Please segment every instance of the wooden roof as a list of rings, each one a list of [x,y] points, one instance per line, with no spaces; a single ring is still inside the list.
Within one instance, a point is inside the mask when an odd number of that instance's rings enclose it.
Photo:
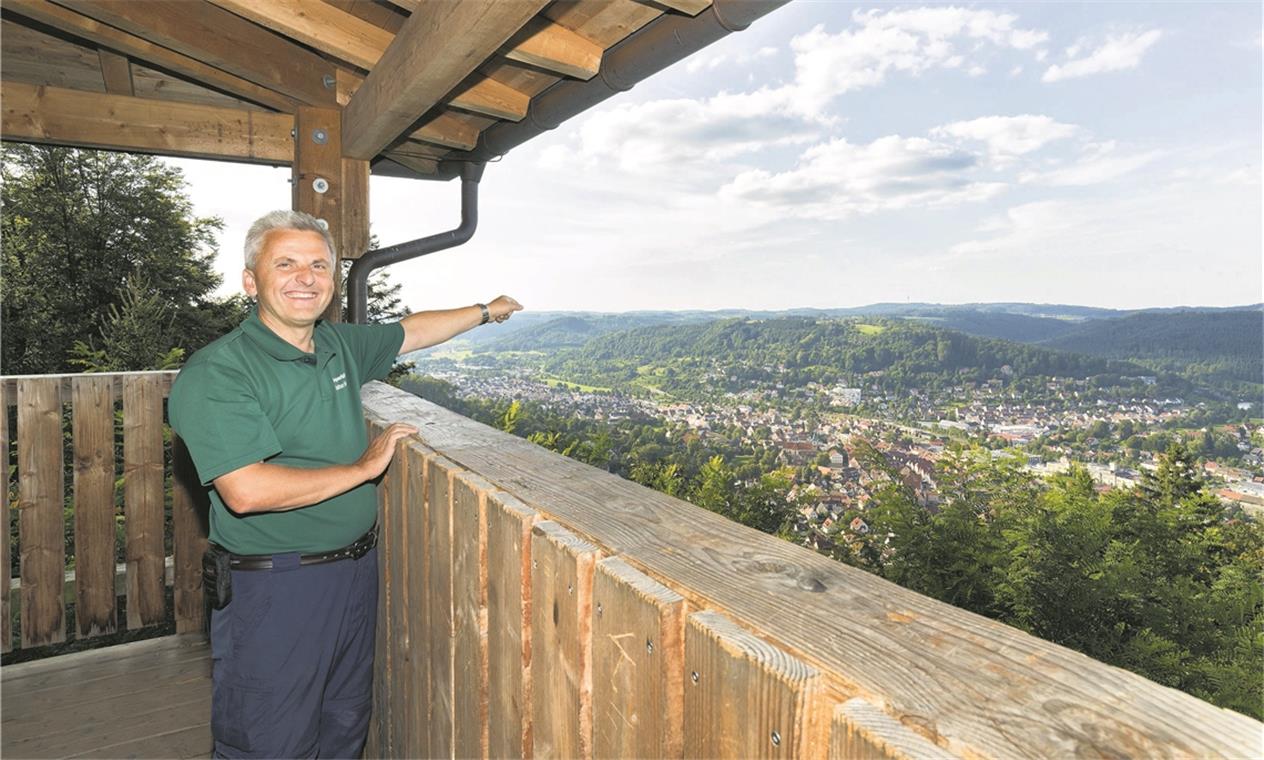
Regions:
[[[182,0],[4,0],[0,7],[0,70],[4,139],[286,165],[294,158],[292,131],[300,107],[332,108],[341,111],[341,156],[380,163],[385,157],[421,176],[438,174],[439,161],[469,156],[485,129],[525,119],[533,98],[560,83],[593,79],[610,49],[664,17],[695,17],[711,8],[712,0]]]

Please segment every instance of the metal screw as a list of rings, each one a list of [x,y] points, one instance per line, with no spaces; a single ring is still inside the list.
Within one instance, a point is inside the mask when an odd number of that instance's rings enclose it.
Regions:
[[[653,644],[651,639],[647,639],[646,644],[647,653],[653,654]]]
[[[292,128],[290,131],[290,135],[292,139],[296,138],[297,136],[297,132],[296,128]]]
[[[570,594],[573,592],[573,588],[572,584],[568,583],[567,590],[568,594]]]
[[[602,616],[603,612],[603,606],[599,601],[596,606],[596,610],[598,617]]]
[[[774,746],[779,746],[781,742],[781,738],[778,732],[774,730],[771,734],[771,741]]]
[[[700,677],[697,671],[691,671],[691,679],[692,683],[696,685],[700,681]]]
[[[538,567],[538,560],[532,560],[532,565],[533,569],[537,569]]]
[[[328,142],[328,134],[325,129],[318,128],[313,130],[312,139],[317,144],[324,144]]]
[[[323,86],[327,89],[333,89],[336,84],[336,79],[333,75],[325,74],[322,79]]]
[[[325,194],[329,189],[329,182],[325,179],[321,177],[318,177],[313,180],[312,186],[314,191],[319,194]]]

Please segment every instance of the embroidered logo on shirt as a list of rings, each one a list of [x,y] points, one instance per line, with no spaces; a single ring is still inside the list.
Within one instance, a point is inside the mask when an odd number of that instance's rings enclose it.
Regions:
[[[341,390],[347,387],[346,377],[346,373],[344,372],[332,378],[336,390]]]

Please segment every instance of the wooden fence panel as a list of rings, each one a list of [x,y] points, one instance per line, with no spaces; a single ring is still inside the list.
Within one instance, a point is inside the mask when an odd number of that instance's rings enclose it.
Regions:
[[[434,454],[411,441],[405,452],[409,459],[407,474],[409,500],[403,506],[408,512],[404,535],[400,536],[401,550],[409,555],[410,577],[406,595],[399,599],[408,611],[410,630],[416,634],[411,638],[410,657],[405,671],[399,673],[398,678],[403,678],[413,685],[413,697],[410,704],[410,713],[399,718],[408,722],[410,731],[407,752],[408,757],[423,757],[428,750],[430,740],[429,712],[431,704],[428,643],[423,639],[430,631],[428,601],[429,555],[432,549],[428,539],[429,472],[425,462]]]
[[[8,410],[9,394],[6,384],[0,383],[0,427],[0,450],[3,454],[2,460],[4,475],[3,517],[4,537],[0,547],[0,565],[3,569],[3,573],[0,577],[4,584],[0,589],[0,653],[8,653],[12,648],[11,612],[10,607],[10,589],[12,576],[10,550],[10,490],[11,486],[10,463],[9,414]]]
[[[387,513],[396,506],[387,502],[379,489],[378,495],[379,503],[378,573],[379,581],[375,630],[374,674],[370,725],[363,756],[369,758],[388,757],[387,737],[391,720],[390,711],[390,691],[392,684],[392,672],[390,668],[388,648],[390,589],[392,583],[390,559],[393,553],[392,536],[386,521]],[[386,426],[369,421],[366,425],[368,440],[372,440]]]
[[[532,532],[532,720],[533,756],[538,759],[592,757],[592,722],[591,615],[593,567],[598,555],[598,549],[551,520],[535,523]]]
[[[115,484],[114,399],[112,378],[83,374],[72,381],[72,415],[74,466],[74,528],[76,607],[76,626],[80,638],[114,632],[117,627],[115,583],[116,529],[114,492]]]
[[[165,617],[165,588],[163,425],[163,385],[161,376],[129,375],[123,381],[124,433],[124,481],[127,578],[127,626],[131,629],[162,623]]]
[[[684,601],[681,596],[628,565],[623,559],[613,557],[597,562],[593,590],[593,749],[595,757],[680,757],[682,752],[683,690],[683,639]]]
[[[461,472],[455,477],[452,503],[454,631],[453,651],[454,665],[454,754],[460,758],[484,758],[488,757],[487,556],[486,497],[492,486],[473,473]]]
[[[688,758],[784,758],[817,757],[825,741],[814,741],[808,732],[814,727],[810,718],[820,681],[817,671],[741,628],[717,612],[702,612],[689,615],[685,635],[685,668],[689,673],[685,687],[684,734],[684,756]]]
[[[854,698],[837,706],[833,715],[829,756],[830,760],[949,760],[956,756],[942,749],[925,738],[916,734],[896,720],[862,699]]]
[[[488,690],[489,756],[500,758],[531,757],[531,627],[531,530],[540,515],[508,494],[496,491],[487,497],[488,619]]]
[[[178,436],[172,436],[172,484],[173,496],[172,513],[174,580],[173,596],[177,633],[188,633],[204,630],[206,610],[202,576],[202,558],[208,546],[209,516],[209,501],[186,447]]]
[[[384,589],[379,604],[386,603],[388,626],[386,636],[391,683],[389,690],[389,720],[386,726],[386,757],[405,757],[414,756],[409,750],[409,739],[412,728],[409,721],[410,707],[419,689],[423,687],[402,676],[408,669],[412,653],[410,643],[414,632],[406,602],[409,585],[414,582],[415,567],[408,550],[406,522],[409,518],[407,476],[409,460],[398,452],[378,487],[382,509],[379,527],[385,532],[390,548],[389,567],[390,583]]]
[[[19,533],[21,572],[21,646],[29,647],[65,641],[63,589],[65,560],[63,503],[64,495],[62,408],[59,384],[56,380],[24,378],[18,382],[18,421]]]
[[[430,552],[427,558],[427,608],[428,612],[426,640],[430,689],[427,756],[440,758],[453,756],[453,618],[451,477],[459,468],[449,460],[437,456],[427,459],[428,478],[427,535]]]

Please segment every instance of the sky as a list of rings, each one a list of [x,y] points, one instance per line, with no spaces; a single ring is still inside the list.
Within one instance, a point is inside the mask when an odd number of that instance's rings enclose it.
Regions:
[[[1239,305],[1264,301],[1261,200],[1261,3],[1140,2],[905,5],[797,0],[489,164],[481,185],[479,229],[470,243],[389,269],[413,310],[458,306],[509,293],[533,310],[612,310],[843,307],[880,302],[1037,302],[1124,308]],[[289,169],[170,159],[185,171],[196,213],[224,219],[218,259],[227,294],[240,291],[241,240],[254,217],[290,204]],[[385,246],[449,229],[459,223],[459,184],[374,177],[370,189],[371,230]]]

